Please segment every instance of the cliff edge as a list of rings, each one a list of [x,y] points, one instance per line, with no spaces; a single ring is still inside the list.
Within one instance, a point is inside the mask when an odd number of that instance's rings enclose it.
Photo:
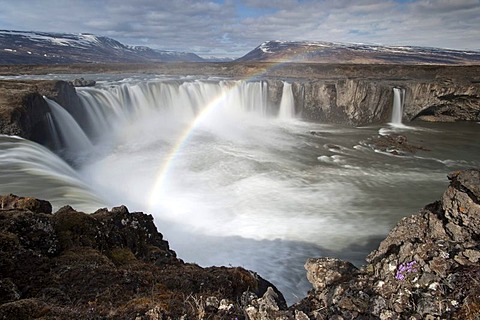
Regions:
[[[235,268],[218,267],[202,268],[195,264],[188,264],[179,259],[155,227],[152,216],[141,213],[130,213],[124,205],[110,210],[101,209],[92,214],[79,213],[67,205],[52,215],[50,202],[36,199],[7,195],[0,198],[0,319],[182,319],[203,318],[218,319],[243,317],[241,303],[246,297],[262,295],[268,290],[275,293],[279,305],[286,309],[284,297],[269,283],[254,273],[239,267]]]

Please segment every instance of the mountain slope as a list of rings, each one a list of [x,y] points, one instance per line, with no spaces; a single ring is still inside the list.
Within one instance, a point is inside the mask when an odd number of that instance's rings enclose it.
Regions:
[[[128,62],[133,63],[183,61],[203,61],[203,59],[192,53],[156,50],[146,47],[141,46],[139,47],[127,46],[111,38],[85,34],[48,33],[42,32],[29,32],[5,30],[0,30],[0,64],[6,65],[17,64],[59,64],[82,63],[109,63]]]
[[[239,62],[259,61],[284,62],[338,63],[371,63],[394,64],[399,63],[406,64],[480,64],[480,52],[476,51],[461,51],[446,49],[419,47],[392,47],[357,44],[343,44],[327,42],[309,42],[267,41],[237,60]]]

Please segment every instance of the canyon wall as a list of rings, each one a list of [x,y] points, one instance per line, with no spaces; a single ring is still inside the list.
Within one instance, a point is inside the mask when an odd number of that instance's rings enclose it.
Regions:
[[[472,81],[437,80],[433,81],[354,79],[308,80],[296,79],[291,82],[297,116],[308,121],[352,125],[356,126],[389,122],[391,118],[394,86],[405,90],[405,102],[402,121],[407,122],[417,119],[431,121],[480,121],[480,83]],[[0,133],[11,135],[18,135],[45,145],[49,143],[47,121],[48,106],[42,97],[46,96],[58,102],[81,124],[84,116],[79,108],[80,100],[73,85],[64,81],[0,81]],[[272,113],[276,113],[281,100],[284,80],[267,80],[269,102]]]
[[[480,84],[471,82],[435,81],[424,82],[416,81],[392,81],[347,79],[345,80],[330,80],[294,81],[292,86],[294,95],[296,112],[301,118],[316,122],[355,125],[364,125],[389,122],[391,118],[393,99],[393,87],[405,89],[405,100],[403,116],[403,121],[406,122],[418,119],[430,121],[480,121]],[[281,98],[283,82],[270,80],[268,84],[272,104],[278,105]]]

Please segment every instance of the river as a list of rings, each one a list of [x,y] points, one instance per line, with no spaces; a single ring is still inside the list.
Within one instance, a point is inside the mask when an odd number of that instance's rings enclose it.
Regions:
[[[132,211],[143,211],[154,216],[157,227],[181,259],[204,266],[217,265],[241,266],[253,270],[276,285],[291,303],[305,295],[309,287],[303,267],[306,258],[328,255],[347,259],[360,266],[366,256],[401,218],[415,213],[425,205],[440,198],[448,183],[446,175],[449,171],[480,166],[479,135],[480,125],[476,123],[428,123],[390,124],[356,127],[305,122],[296,113],[286,84],[280,110],[268,105],[266,82],[256,81],[206,79],[126,78],[101,82],[94,88],[77,88],[86,116],[82,123],[58,110],[52,101],[50,123],[54,152],[32,142],[16,137],[0,136],[0,192],[47,199],[57,208],[67,204],[90,213],[96,209],[124,204]],[[413,154],[394,155],[376,150],[369,139],[391,132],[404,134],[410,143],[431,149]]]

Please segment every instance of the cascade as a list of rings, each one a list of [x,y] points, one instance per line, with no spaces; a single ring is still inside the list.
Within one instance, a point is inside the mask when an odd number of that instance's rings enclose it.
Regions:
[[[68,154],[71,154],[80,152],[84,153],[92,150],[93,146],[89,139],[77,122],[75,120],[64,108],[54,101],[44,97],[49,107],[52,114],[53,124],[50,128],[53,130],[57,131],[57,141],[60,141]]]
[[[52,145],[54,150],[59,150],[63,147],[62,146],[60,139],[58,135],[58,131],[52,118],[51,113],[46,113],[46,116],[48,127],[49,132],[52,139]]]
[[[282,97],[280,105],[278,117],[282,119],[289,119],[294,118],[295,115],[294,100],[292,88],[292,84],[290,83],[284,82],[282,94]]]
[[[122,130],[126,123],[131,123],[141,118],[156,116],[191,122],[201,112],[210,107],[219,98],[223,98],[222,111],[233,114],[244,113],[252,113],[261,116],[267,116],[267,100],[268,94],[266,82],[254,82],[225,80],[216,82],[195,80],[182,82],[174,81],[154,81],[131,84],[122,84],[114,86],[89,88],[77,88],[77,92],[80,98],[86,119],[81,125],[87,135],[94,141],[106,131]],[[291,89],[286,91],[290,97],[286,101],[293,101]],[[284,102],[291,108],[292,102]]]
[[[0,179],[2,182],[0,185],[0,193],[5,194],[12,193],[36,197],[42,199],[48,199],[56,209],[68,203],[68,204],[83,210],[95,210],[106,205],[106,202],[102,200],[91,191],[88,185],[84,183],[76,171],[69,166],[66,162],[46,148],[34,142],[19,137],[0,135]]]
[[[393,104],[391,122],[393,124],[402,124],[403,110],[404,106],[405,90],[401,88],[393,88],[394,97]]]

